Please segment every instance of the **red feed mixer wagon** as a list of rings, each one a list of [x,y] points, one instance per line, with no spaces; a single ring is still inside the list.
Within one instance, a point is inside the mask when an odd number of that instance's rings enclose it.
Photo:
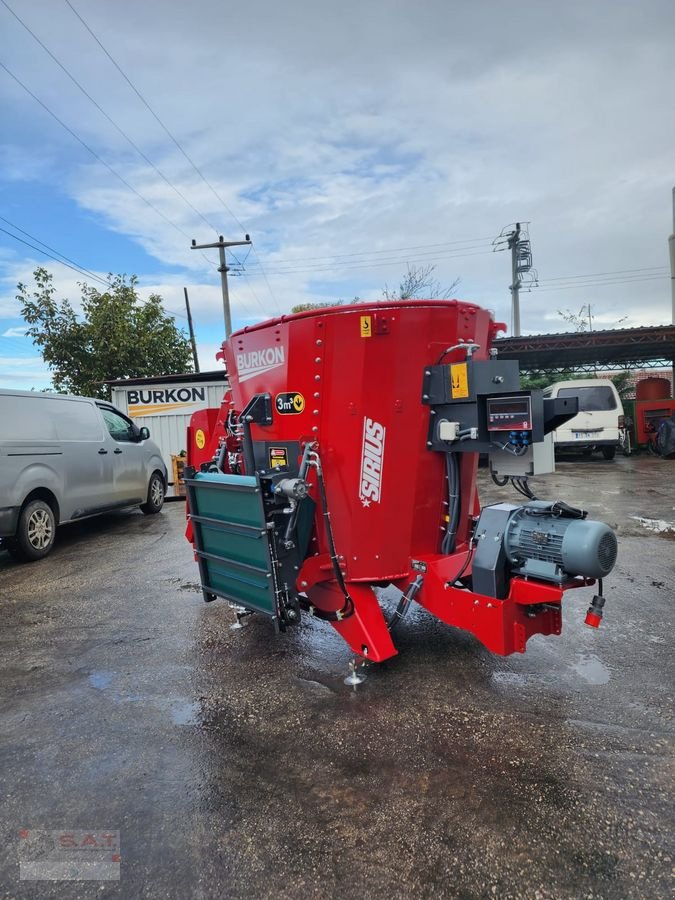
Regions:
[[[532,634],[561,634],[561,598],[567,588],[600,584],[587,615],[587,624],[598,626],[603,608],[602,581],[616,563],[617,541],[612,529],[561,501],[538,501],[528,487],[527,476],[554,470],[549,433],[577,412],[576,398],[544,399],[541,391],[520,390],[518,362],[499,360],[490,349],[495,334],[505,328],[477,305],[451,300],[390,302],[319,309],[271,320],[233,334],[223,346],[231,386],[220,409],[195,413],[189,426],[186,477],[190,539],[194,544],[205,601],[223,597],[242,611],[266,613],[280,631],[297,624],[306,613],[331,624],[357,655],[379,662],[395,655],[394,628],[414,601],[445,623],[470,631],[494,654],[522,653]],[[523,505],[501,503],[481,508],[475,485],[479,453],[489,453],[492,476],[499,484],[509,481],[525,495]],[[400,602],[389,617],[377,598],[379,587],[397,588]]]

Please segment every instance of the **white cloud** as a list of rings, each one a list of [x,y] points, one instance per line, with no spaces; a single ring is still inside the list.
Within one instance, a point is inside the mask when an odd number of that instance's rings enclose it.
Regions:
[[[8,329],[2,333],[2,337],[9,338],[20,338],[26,336],[26,326],[19,326],[17,327],[8,328]]]
[[[563,7],[524,1],[516,12],[499,2],[462,3],[431,0],[421,6],[385,0],[329,6],[296,0],[291,5],[260,0],[234,17],[223,3],[202,3],[200,16],[177,4],[119,2],[114,9],[99,0],[87,6],[87,19],[254,238],[269,275],[271,291],[251,255],[249,280],[231,278],[233,316],[239,325],[287,310],[296,302],[378,295],[383,283],[397,284],[413,251],[397,251],[389,263],[356,268],[359,256],[334,260],[327,270],[291,271],[290,261],[398,247],[428,246],[472,236],[489,237],[513,219],[529,220],[541,289],[521,298],[523,326],[532,331],[561,327],[557,310],[590,302],[601,325],[628,314],[631,324],[668,321],[670,301],[668,278],[547,291],[547,280],[560,276],[667,265],[675,117],[667,113],[675,80],[675,7],[665,0],[645,0],[638,13],[631,3],[571,1]],[[135,187],[183,231],[182,235],[96,163],[14,89],[9,92],[20,135],[34,152],[26,155],[24,178],[56,156],[60,161],[62,187],[94,221],[137,242],[156,263],[142,275],[143,291],[158,290],[171,311],[183,311],[182,286],[189,286],[197,330],[217,341],[222,319],[216,251],[191,252],[188,239],[213,240],[213,231],[140,159],[24,35],[9,44],[9,63]],[[49,0],[37,0],[21,13],[202,214],[228,237],[240,237],[241,229],[119,77],[66,8],[56,16]],[[508,254],[490,254],[487,240],[466,255],[432,254],[441,283],[462,275],[461,296],[478,301],[509,321]],[[0,297],[0,317],[16,319],[17,305],[10,295]],[[21,164],[21,140],[12,144],[11,158]],[[59,271],[59,287],[78,280]]]

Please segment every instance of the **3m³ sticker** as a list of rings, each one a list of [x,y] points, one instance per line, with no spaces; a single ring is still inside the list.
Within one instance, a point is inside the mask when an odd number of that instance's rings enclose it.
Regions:
[[[450,365],[451,390],[453,399],[469,398],[468,374],[467,363],[459,363]]]
[[[360,318],[360,336],[363,338],[368,338],[372,336],[372,319],[371,315],[361,315]]]
[[[305,408],[305,400],[303,395],[298,392],[285,392],[277,395],[275,401],[277,412],[283,415],[288,415],[299,414],[303,412]]]
[[[197,446],[200,450],[204,448],[206,441],[205,435],[203,429],[197,429],[195,436],[195,442]]]

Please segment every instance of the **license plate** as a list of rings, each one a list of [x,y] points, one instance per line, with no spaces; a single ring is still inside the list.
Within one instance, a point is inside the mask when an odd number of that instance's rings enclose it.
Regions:
[[[575,439],[580,440],[586,440],[591,439],[592,435],[592,433],[588,432],[576,432],[575,434],[574,432]]]

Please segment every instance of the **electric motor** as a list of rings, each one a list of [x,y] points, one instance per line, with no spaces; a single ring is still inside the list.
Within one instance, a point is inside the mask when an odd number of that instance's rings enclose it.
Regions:
[[[562,582],[568,577],[578,575],[590,578],[604,578],[610,573],[616,561],[618,548],[616,536],[610,527],[604,523],[579,517],[573,518],[555,514],[555,504],[538,501],[533,501],[518,509],[511,515],[504,536],[504,547],[513,572],[549,581]]]

